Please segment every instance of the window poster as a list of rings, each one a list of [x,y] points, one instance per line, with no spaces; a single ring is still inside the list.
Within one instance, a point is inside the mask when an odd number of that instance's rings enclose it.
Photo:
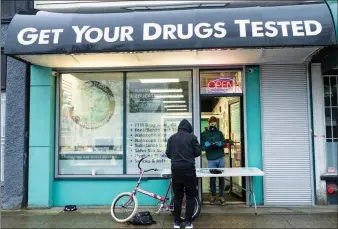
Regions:
[[[72,175],[77,174],[84,175],[88,174],[92,175],[113,174],[121,174],[123,171],[123,134],[122,116],[123,86],[122,75],[115,74],[103,74],[97,75],[81,73],[75,73],[73,74],[63,74],[61,79],[60,102],[60,124],[59,153],[59,174]]]
[[[164,84],[155,85],[149,84],[143,85],[139,82],[129,82],[128,86],[129,98],[129,104],[128,108],[130,113],[160,113],[167,112],[167,108],[170,106],[174,108],[185,108],[184,112],[189,112],[189,106],[185,106],[189,101],[189,92],[188,90],[189,86],[187,81],[184,82],[174,83],[163,85]],[[171,96],[171,98],[177,98],[178,101],[183,101],[186,103],[174,104],[162,103],[167,96]],[[169,91],[170,95],[167,95]]]
[[[157,168],[170,168],[171,164],[165,153],[168,138],[177,132],[180,121],[185,118],[192,123],[192,116],[191,112],[192,108],[191,99],[191,72],[171,72],[167,73],[159,72],[150,72],[146,73],[135,73],[127,74],[127,143],[127,174],[138,174],[138,169],[137,164],[141,157],[148,156],[142,163],[142,168],[146,169]],[[157,76],[150,81],[144,80],[153,76]],[[162,74],[169,74],[165,76]],[[152,174],[160,173],[158,172]]]
[[[235,103],[230,105],[230,112],[231,116],[230,118],[231,122],[231,126],[232,140],[234,140],[236,142],[240,142],[241,140],[241,129],[240,116],[241,118],[240,111],[240,103],[238,102]]]
[[[170,168],[170,161],[165,154],[167,141],[169,137],[176,133],[180,122],[184,118],[188,119],[192,124],[191,71],[164,71],[162,72],[136,72],[128,73],[126,79],[126,88],[123,88],[123,73],[75,73],[62,75],[60,91],[60,120],[58,165],[60,175],[115,175],[124,174],[125,167],[127,174],[139,174],[137,163],[142,156],[149,156],[142,164],[143,168]],[[126,122],[123,121],[123,99],[124,89],[127,93],[126,102]],[[124,127],[126,130],[126,145],[124,145],[123,134]],[[124,151],[127,155],[124,161]]]

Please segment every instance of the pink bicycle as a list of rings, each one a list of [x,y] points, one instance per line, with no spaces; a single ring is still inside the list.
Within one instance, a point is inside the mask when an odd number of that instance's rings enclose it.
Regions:
[[[163,197],[154,193],[149,192],[140,188],[139,187],[141,183],[142,178],[145,173],[152,171],[158,171],[158,169],[153,169],[143,170],[140,166],[141,162],[147,157],[143,157],[138,163],[138,167],[140,171],[140,176],[136,186],[132,192],[125,192],[118,195],[114,200],[111,205],[111,214],[114,220],[121,223],[131,220],[136,213],[138,208],[138,201],[136,195],[137,191],[138,192],[153,198],[159,200],[158,209],[156,214],[160,214],[161,211],[169,211],[174,212],[173,196],[173,192],[171,188],[172,185],[171,176],[164,178],[170,179],[165,195]],[[197,218],[200,213],[201,209],[201,202],[197,196],[195,199],[195,206],[194,210],[193,219]],[[185,212],[186,202],[184,197],[182,204],[182,213],[181,217],[182,221],[185,221]],[[168,195],[170,191],[171,195]]]

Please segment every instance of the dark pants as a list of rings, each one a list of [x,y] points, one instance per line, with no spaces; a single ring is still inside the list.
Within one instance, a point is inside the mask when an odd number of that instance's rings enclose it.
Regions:
[[[182,199],[183,201],[184,193],[186,196],[186,221],[192,221],[192,216],[194,211],[195,203],[194,199],[197,195],[196,180],[196,173],[194,169],[175,169],[173,170],[172,171],[172,177],[174,196],[174,213],[175,221],[181,221]]]

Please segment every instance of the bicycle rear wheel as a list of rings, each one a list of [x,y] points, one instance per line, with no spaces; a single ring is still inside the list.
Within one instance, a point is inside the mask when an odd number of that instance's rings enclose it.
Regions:
[[[123,223],[128,221],[131,220],[136,213],[138,208],[138,201],[136,197],[130,193],[126,192],[118,195],[114,200],[111,205],[111,214],[113,219],[118,222]]]
[[[201,203],[198,197],[195,197],[194,200],[194,210],[192,218],[192,220],[196,219],[199,215],[201,211]],[[186,212],[186,201],[185,196],[182,203],[181,220],[183,223],[186,219],[185,220]],[[174,211],[171,211],[172,214],[174,214],[175,208]],[[174,206],[173,202],[172,204],[171,202],[171,206]]]

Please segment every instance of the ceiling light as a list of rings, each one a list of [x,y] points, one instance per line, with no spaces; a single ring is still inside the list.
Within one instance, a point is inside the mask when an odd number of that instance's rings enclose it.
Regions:
[[[163,101],[164,104],[169,104],[180,103],[184,103],[187,101],[181,100],[176,100],[178,101],[172,100],[173,101],[167,100],[169,101]]]
[[[170,5],[154,6],[148,6],[148,8],[152,10],[159,9],[175,9],[190,8],[194,8],[199,6],[199,4],[188,4],[184,5]]]
[[[181,93],[184,91],[181,89],[150,89],[150,92],[153,93]]]
[[[188,109],[186,108],[169,108],[171,109],[167,109],[167,111],[185,111]]]
[[[170,78],[164,79],[166,78],[160,79],[156,79],[157,78],[153,79],[140,79],[140,82],[143,83],[175,83],[180,82],[179,79]]]
[[[168,108],[181,107],[187,107],[187,105],[166,105],[163,107]]]
[[[159,99],[160,98],[182,98],[185,96],[181,95],[155,95],[155,98]]]

